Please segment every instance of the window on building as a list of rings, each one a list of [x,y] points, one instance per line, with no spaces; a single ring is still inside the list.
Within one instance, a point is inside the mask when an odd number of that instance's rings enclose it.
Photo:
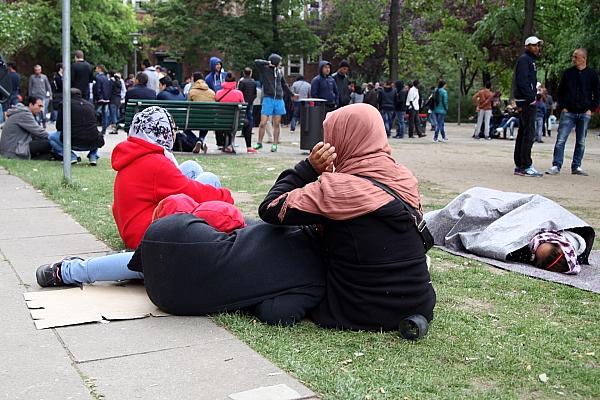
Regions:
[[[299,56],[288,56],[287,69],[287,75],[302,75],[303,73],[304,62],[303,57]]]

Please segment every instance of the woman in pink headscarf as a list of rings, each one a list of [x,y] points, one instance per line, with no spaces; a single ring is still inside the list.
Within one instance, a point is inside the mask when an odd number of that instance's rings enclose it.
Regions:
[[[375,180],[391,189],[411,207],[420,211],[421,206],[417,180],[411,172],[393,159],[381,116],[375,108],[365,104],[353,104],[328,114],[324,124],[324,141],[315,145],[308,159],[300,162],[292,169],[283,171],[259,208],[259,215],[264,221],[274,224],[297,225],[319,225],[322,229],[323,244],[327,254],[327,282],[325,299],[311,312],[312,319],[322,327],[362,330],[396,330],[403,319],[418,313],[431,322],[436,298],[426,263],[425,248],[410,213],[402,203],[366,178]]]

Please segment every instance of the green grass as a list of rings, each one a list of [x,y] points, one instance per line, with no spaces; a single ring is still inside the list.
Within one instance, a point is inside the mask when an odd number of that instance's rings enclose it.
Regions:
[[[433,249],[430,253],[432,260],[432,278],[438,297],[434,321],[426,338],[418,342],[406,342],[393,333],[342,332],[319,329],[308,321],[291,328],[265,326],[247,316],[236,314],[217,315],[213,318],[262,354],[305,383],[325,399],[503,399],[600,398],[600,297],[596,294],[495,269]],[[113,171],[104,159],[96,169],[81,164],[73,167],[74,184],[70,186],[61,184],[62,169],[59,163],[8,160],[0,159],[0,165],[40,189],[94,234],[115,249],[123,248],[111,215]],[[256,216],[256,207],[280,171],[292,165],[295,159],[280,157],[262,158],[209,156],[201,159],[204,169],[218,172],[224,184],[240,194],[244,201],[238,204],[246,215]],[[428,209],[441,207],[455,195],[444,191],[434,184],[423,182],[421,186]],[[543,383],[538,377],[545,373],[549,380]]]

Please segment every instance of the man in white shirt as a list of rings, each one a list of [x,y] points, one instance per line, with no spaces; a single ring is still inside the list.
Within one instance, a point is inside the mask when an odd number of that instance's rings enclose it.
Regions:
[[[412,138],[414,137],[415,130],[419,138],[426,136],[426,135],[421,129],[421,123],[419,115],[420,104],[419,87],[419,80],[414,80],[412,85],[409,90],[407,95],[406,104],[409,114],[409,137]]]

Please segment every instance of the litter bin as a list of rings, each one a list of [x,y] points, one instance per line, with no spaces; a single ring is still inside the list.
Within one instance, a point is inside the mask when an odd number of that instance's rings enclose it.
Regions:
[[[311,150],[316,143],[323,140],[323,126],[322,124],[325,118],[326,109],[325,106],[326,100],[314,98],[301,99],[300,122],[301,126],[300,135],[300,150]]]

